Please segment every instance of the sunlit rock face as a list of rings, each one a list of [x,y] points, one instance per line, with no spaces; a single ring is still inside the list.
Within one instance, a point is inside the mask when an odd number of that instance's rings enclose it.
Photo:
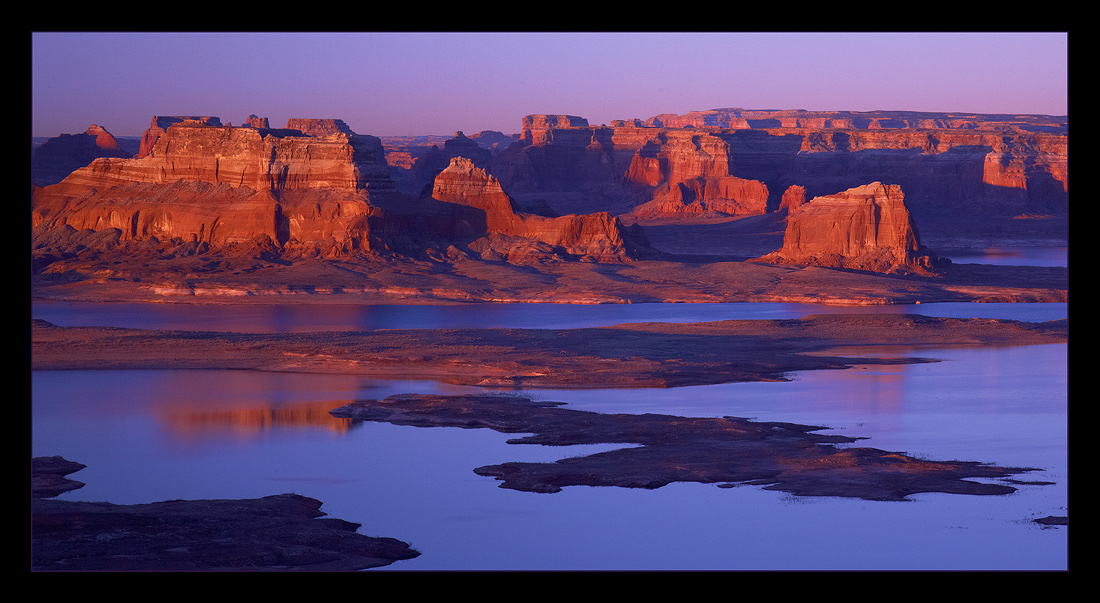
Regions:
[[[547,250],[560,249],[562,253],[599,261],[619,260],[632,257],[649,248],[640,229],[627,229],[617,218],[606,212],[549,217],[519,212],[514,201],[503,189],[498,180],[466,158],[457,156],[435,179],[432,195],[435,200],[476,208],[484,218],[484,223],[469,226],[472,234],[484,234],[486,240],[474,242],[474,248],[485,257],[496,255],[503,257],[518,253],[521,246],[529,254],[533,254],[532,243],[539,243]]]
[[[764,261],[847,268],[885,272],[929,272],[934,266],[936,258],[922,247],[916,227],[905,205],[902,187],[875,182],[832,195],[817,197],[794,208],[789,214],[782,249],[763,257]]]
[[[109,240],[123,243],[133,239],[177,240],[209,246],[266,241],[280,253],[325,257],[364,252],[394,252],[416,255],[476,241],[469,253],[487,259],[579,259],[618,262],[649,246],[638,228],[628,229],[607,212],[549,218],[520,212],[498,181],[471,159],[458,155],[433,179],[430,197],[416,198],[398,193],[390,177],[379,138],[355,134],[341,119],[291,119],[284,129],[267,128],[266,120],[251,115],[242,127],[223,126],[218,118],[155,118],[145,138],[146,146],[140,158],[98,158],[56,184],[32,191],[32,229],[46,239],[46,231],[109,233]],[[467,152],[473,143],[459,133],[445,148],[449,152]]]
[[[51,228],[66,225],[78,230],[119,229],[122,240],[138,237],[178,238],[213,244],[249,240],[260,234],[280,243],[332,238],[338,245],[362,246],[363,218],[380,213],[371,203],[371,198],[393,194],[379,138],[354,134],[341,120],[290,120],[286,129],[254,128],[267,122],[251,115],[245,127],[222,126],[219,118],[156,117],[143,139],[142,151],[134,158],[100,158],[77,170],[58,183],[32,192],[32,226]]]

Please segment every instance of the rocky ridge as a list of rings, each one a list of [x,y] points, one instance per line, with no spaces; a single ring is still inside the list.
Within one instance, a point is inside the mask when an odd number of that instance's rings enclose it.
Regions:
[[[879,128],[845,129],[831,126],[862,124],[858,121],[789,121],[753,114],[744,129],[716,117],[674,128],[639,119],[595,127],[576,115],[525,116],[522,135],[426,137],[431,146],[413,154],[418,140],[406,140],[407,159],[394,158],[377,137],[358,135],[339,119],[290,119],[285,128],[270,128],[266,119],[250,115],[241,127],[223,125],[218,117],[154,117],[135,158],[97,158],[53,186],[32,187],[32,275],[45,284],[131,282],[159,291],[214,290],[261,292],[270,290],[415,291],[428,298],[509,299],[555,299],[523,275],[523,295],[485,282],[489,264],[539,267],[541,284],[565,277],[547,272],[548,263],[581,259],[608,262],[642,259],[741,260],[766,256],[784,266],[800,261],[867,271],[927,273],[931,251],[877,240],[881,216],[838,219],[821,202],[802,212],[801,205],[875,183],[904,189],[905,224],[920,225],[925,244],[931,229],[934,246],[983,244],[983,235],[1011,241],[1064,241],[1068,204],[1067,137],[1063,130],[997,125],[983,120],[931,122],[878,120]],[[609,295],[615,299],[729,299],[733,287],[698,279],[662,264],[630,290]],[[804,233],[843,228],[816,243],[835,245],[831,250],[780,249],[790,224]],[[1016,295],[1035,286],[985,275],[979,296]],[[759,270],[733,265],[753,274],[737,298],[777,295],[772,284],[753,284]],[[295,261],[343,261],[335,275],[325,266],[288,273]],[[582,299],[594,299],[591,281],[607,288],[611,274],[585,274]],[[419,282],[417,287],[374,282],[373,273]],[[854,252],[853,241],[872,241],[880,257]],[[340,284],[309,280],[322,272]],[[239,281],[263,266],[257,281]],[[153,274],[126,265],[158,266]],[[1015,294],[992,292],[1010,283]],[[1046,279],[1038,296],[1051,296]],[[414,262],[398,269],[397,257]],[[1055,298],[1066,296],[1055,282]]]

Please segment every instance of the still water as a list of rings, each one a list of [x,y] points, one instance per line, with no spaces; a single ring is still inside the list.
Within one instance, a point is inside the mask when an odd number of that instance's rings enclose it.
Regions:
[[[675,484],[655,490],[575,487],[553,494],[516,493],[472,472],[475,467],[509,461],[548,461],[606,450],[612,446],[544,447],[506,444],[512,436],[485,430],[411,427],[340,421],[327,412],[354,399],[404,393],[463,393],[481,390],[429,382],[375,380],[350,376],[220,371],[52,371],[32,373],[32,455],[60,455],[89,465],[72,477],[88,485],[60,498],[128,504],[171,499],[247,498],[291,491],[319,499],[328,515],[363,524],[360,533],[394,537],[413,544],[422,557],[376,570],[1055,570],[1068,568],[1067,527],[1042,527],[1029,520],[1049,515],[1068,515],[1068,348],[1054,345],[913,351],[942,362],[794,373],[789,382],[732,384],[655,390],[533,391],[528,394],[596,412],[659,412],[696,416],[730,415],[826,426],[823,432],[868,437],[859,444],[940,460],[961,459],[1041,469],[1020,477],[1055,485],[1025,485],[1012,495],[991,497],[927,494],[899,503],[792,496],[747,485],[725,490],[712,485]],[[701,304],[598,306],[541,305],[399,306],[264,305],[255,307],[110,304],[33,304],[33,316],[59,324],[284,332],[307,330],[482,326],[541,328],[591,326],[650,320],[683,321],[747,318],[793,318],[817,312],[914,312],[934,316],[1012,318],[1037,322],[1066,317],[1067,304],[933,304],[849,309],[801,304]]]

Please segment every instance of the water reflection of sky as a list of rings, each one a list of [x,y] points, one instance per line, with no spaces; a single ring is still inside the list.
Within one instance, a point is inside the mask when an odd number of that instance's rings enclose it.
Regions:
[[[390,569],[1053,569],[1066,568],[1066,532],[1028,526],[1027,518],[1067,512],[1066,345],[1060,345],[923,351],[944,362],[884,367],[865,365],[849,371],[806,371],[792,375],[794,381],[648,390],[540,390],[531,394],[597,412],[664,412],[702,416],[727,415],[828,426],[840,434],[870,438],[857,444],[937,459],[958,459],[1040,467],[1024,479],[1049,479],[1055,486],[1030,486],[1006,498],[923,494],[910,503],[870,503],[866,501],[792,497],[747,485],[729,490],[698,484],[676,484],[653,491],[579,487],[548,495],[501,490],[493,480],[473,474],[473,467],[509,461],[545,462],[599,450],[507,444],[515,436],[482,429],[416,428],[368,422],[337,430],[319,420],[318,410],[361,397],[379,398],[401,392],[456,393],[473,390],[425,382],[388,382],[348,376],[215,371],[56,371],[34,374],[33,455],[59,454],[89,466],[74,476],[88,485],[62,498],[130,503],[179,498],[247,498],[288,491],[319,498],[330,516],[362,523],[361,533],[400,537],[425,554]]]
[[[43,302],[33,304],[33,316],[61,326],[101,326],[131,328],[205,330],[249,332],[297,332],[327,330],[343,331],[412,328],[579,328],[605,326],[630,322],[692,322],[738,319],[778,319],[797,318],[816,313],[909,313],[952,318],[1009,318],[1034,322],[1066,318],[1068,304],[961,303],[907,304],[855,307],[785,303],[641,304],[570,305],[566,304],[473,304],[434,306],[331,304],[265,304],[237,306],[175,304],[108,304]]]
[[[379,381],[352,376],[218,371],[56,371],[32,373],[32,455],[62,455],[89,466],[72,477],[88,485],[61,498],[131,503],[180,498],[249,498],[290,491],[320,499],[329,515],[363,524],[360,533],[400,537],[424,555],[388,568],[393,570],[716,569],[1065,569],[1068,563],[1066,529],[1040,529],[1027,519],[1068,512],[1067,345],[913,351],[942,362],[794,373],[791,381],[645,390],[537,390],[530,394],[596,412],[652,412],[698,416],[734,416],[826,426],[839,434],[869,438],[856,444],[926,456],[1038,467],[1043,471],[1023,477],[1057,482],[1055,486],[1029,486],[1005,498],[921,494],[911,503],[875,504],[862,501],[792,497],[748,485],[728,490],[700,484],[674,484],[651,492],[613,488],[569,488],[552,496],[503,490],[471,469],[507,461],[547,462],[600,449],[508,445],[514,436],[481,429],[414,428],[375,423],[337,424],[326,412],[353,399],[405,393],[461,393],[481,390],[426,382]],[[441,306],[278,305],[220,306],[34,303],[33,315],[61,325],[75,325],[286,332],[331,329],[494,327],[560,328],[597,326],[635,321],[690,321],[753,318],[793,318],[819,312],[913,312],[931,316],[1004,318],[1037,321],[1066,318],[1067,304],[931,304],[850,308],[800,304],[658,304],[579,306],[524,304]]]
[[[1063,247],[1041,248],[1027,248],[995,247],[989,248],[955,252],[947,256],[955,263],[998,265],[1007,266],[1030,266],[1063,267],[1067,266],[1068,249]]]

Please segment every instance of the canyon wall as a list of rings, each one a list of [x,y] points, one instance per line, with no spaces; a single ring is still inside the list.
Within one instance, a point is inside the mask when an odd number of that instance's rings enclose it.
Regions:
[[[72,240],[123,243],[133,240],[178,240],[195,250],[267,240],[284,257],[329,257],[358,252],[390,252],[439,256],[482,239],[468,254],[485,256],[487,237],[492,237],[497,256],[507,247],[508,255],[528,261],[535,257],[620,261],[635,249],[641,232],[627,229],[608,213],[552,219],[520,213],[498,183],[467,158],[434,167],[447,155],[472,154],[487,165],[489,152],[459,133],[423,167],[434,185],[429,196],[402,195],[391,180],[380,138],[355,134],[339,119],[290,119],[286,128],[268,129],[266,119],[250,116],[241,127],[224,126],[217,117],[155,117],[143,140],[143,150],[134,158],[96,158],[55,184],[32,189],[32,233],[44,246],[68,237]],[[103,233],[94,237],[72,233]]]
[[[715,215],[744,216],[777,210],[787,188],[800,185],[811,198],[877,181],[902,185],[912,210],[934,212],[1061,213],[1068,212],[1068,122],[1046,116],[998,116],[880,112],[866,113],[836,112],[712,110],[679,116],[663,115],[645,120],[615,120],[612,126],[593,126],[574,116],[529,116],[523,120],[523,136],[506,151],[494,156],[491,172],[521,201],[541,197],[568,211],[608,210],[633,220]]]

